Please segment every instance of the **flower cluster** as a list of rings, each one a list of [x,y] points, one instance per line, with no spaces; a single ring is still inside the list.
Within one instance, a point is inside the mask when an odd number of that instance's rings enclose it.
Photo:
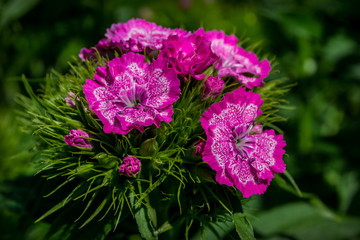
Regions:
[[[282,135],[275,135],[273,130],[253,131],[256,119],[261,113],[260,108],[263,102],[259,94],[244,90],[248,88],[261,87],[270,71],[270,64],[268,60],[259,61],[254,53],[248,52],[238,45],[238,40],[234,35],[228,36],[222,31],[212,31],[206,32],[201,28],[193,33],[177,29],[168,29],[141,19],[133,19],[125,23],[113,24],[99,43],[92,49],[82,49],[79,56],[83,60],[94,58],[96,52],[110,59],[106,66],[97,67],[93,79],[87,79],[83,89],[90,108],[102,122],[104,133],[128,134],[133,128],[143,132],[144,128],[153,124],[159,128],[162,122],[168,123],[172,122],[173,106],[184,89],[180,90],[180,84],[184,85],[188,82],[203,80],[201,99],[212,101],[224,91],[224,79],[230,77],[244,87],[225,94],[220,102],[214,103],[204,112],[200,120],[207,138],[206,143],[201,141],[196,150],[196,156],[202,153],[203,159],[216,173],[216,179],[218,183],[236,187],[242,192],[244,197],[264,193],[275,173],[284,172],[285,168],[282,158],[285,144]],[[116,48],[122,53],[120,57],[115,57]],[[145,49],[149,59],[141,54]],[[128,171],[124,164],[120,172]]]
[[[268,128],[282,117],[274,114],[283,94],[288,89],[275,80],[267,88],[265,78],[270,74],[270,62],[266,59],[259,59],[255,54],[244,49],[234,35],[226,35],[223,31],[198,29],[193,32],[163,27],[141,19],[132,19],[127,22],[114,24],[107,31],[103,40],[90,49],[82,49],[79,54],[80,60],[72,66],[69,74],[46,78],[44,95],[37,97],[31,91],[32,100],[23,101],[29,121],[33,123],[30,127],[44,142],[38,146],[46,157],[42,170],[49,179],[61,178],[62,184],[51,190],[51,195],[61,188],[65,198],[42,216],[39,220],[80,198],[79,206],[83,204],[83,212],[79,218],[90,217],[74,229],[82,228],[98,215],[115,229],[119,222],[134,222],[135,218],[143,239],[157,239],[157,235],[173,228],[186,229],[185,239],[189,239],[189,229],[195,220],[204,230],[214,218],[228,221],[229,213],[233,222],[248,222],[237,218],[243,218],[241,200],[256,194],[263,194],[276,174],[285,172],[285,165],[283,159],[285,143],[283,136]],[[169,234],[167,238],[183,239]],[[124,206],[130,209],[123,211]]]

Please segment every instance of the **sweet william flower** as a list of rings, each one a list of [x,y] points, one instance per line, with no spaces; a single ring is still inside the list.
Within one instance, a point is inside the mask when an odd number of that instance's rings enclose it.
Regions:
[[[105,35],[111,42],[120,44],[124,51],[142,52],[146,48],[159,50],[163,48],[164,46],[163,42],[172,34],[177,35],[185,35],[188,33],[181,29],[177,29],[163,28],[163,27],[151,22],[147,22],[146,20],[142,19],[132,19],[125,23],[121,23],[113,24],[107,31]]]
[[[83,89],[85,95],[90,107],[103,123],[105,133],[112,133],[126,134],[133,129],[144,130],[144,126],[148,126],[155,124],[158,128],[162,121],[169,123],[173,114],[172,105],[179,97],[180,93],[180,82],[175,71],[168,67],[168,61],[160,57],[149,65],[145,60],[145,56],[131,52],[121,56],[121,58],[117,57],[110,61],[107,66],[98,67],[94,75],[94,79],[87,79]]]
[[[285,165],[282,158],[284,152],[285,142],[282,135],[275,135],[274,130],[257,131],[252,131],[254,120],[261,112],[260,107],[263,101],[258,94],[251,92],[246,92],[244,88],[240,88],[230,93],[226,94],[220,102],[214,104],[207,110],[204,113],[200,120],[207,136],[206,145],[203,154],[203,160],[209,164],[212,169],[216,171],[216,181],[221,184],[225,184],[229,186],[235,185],[243,194],[247,198],[254,194],[263,194],[275,173],[285,172]],[[255,132],[252,136],[249,132]]]
[[[211,49],[221,60],[216,64],[215,68],[218,69],[218,76],[222,77],[231,76],[235,78],[243,84],[248,88],[258,87],[262,87],[264,84],[263,80],[267,77],[271,69],[269,61],[266,59],[260,62],[255,54],[255,53],[245,51],[245,50],[237,45],[238,39],[234,35],[228,36],[222,31],[213,30],[211,31],[205,32],[201,28],[198,33],[203,33],[205,37],[211,44]]]
[[[69,135],[65,135],[65,143],[68,145],[75,147],[85,148],[89,149],[93,148],[93,147],[88,139],[84,138],[85,137],[89,138],[90,136],[89,134],[79,129],[75,130],[76,129],[71,129]]]
[[[141,52],[146,49],[148,54],[154,55],[154,52],[156,52],[164,47],[163,42],[171,35],[188,35],[189,33],[181,29],[176,29],[164,28],[151,22],[148,22],[142,19],[132,19],[125,23],[120,23],[112,24],[105,34],[106,38],[102,39],[93,47],[89,49],[86,48],[82,48],[78,56],[82,60],[96,59],[98,54],[107,58],[112,59],[115,57],[115,53]]]
[[[127,175],[128,177],[132,177],[136,175],[140,172],[141,164],[140,160],[137,158],[132,156],[128,156],[123,159],[123,162],[119,169],[119,172],[124,175]]]
[[[210,66],[215,63],[218,58],[210,49],[210,44],[202,35],[197,32],[193,34],[188,36],[175,35],[171,35],[164,43],[166,47],[160,52],[160,56],[169,59],[171,65],[177,72],[179,74],[184,77],[188,77],[190,75],[196,79],[200,80],[205,78],[207,76],[202,72]]]

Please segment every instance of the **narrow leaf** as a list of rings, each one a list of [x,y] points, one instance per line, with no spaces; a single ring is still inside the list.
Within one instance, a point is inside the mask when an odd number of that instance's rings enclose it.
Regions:
[[[86,184],[82,183],[81,183],[69,194],[67,198],[66,198],[60,202],[52,208],[49,210],[34,222],[36,223],[40,221],[51,214],[62,208],[68,203],[75,198],[76,198],[77,195],[74,193],[78,192],[82,193],[81,192],[86,189]]]
[[[155,230],[150,219],[150,216],[149,211],[147,207],[142,205],[136,206],[136,204],[134,204],[135,200],[135,197],[133,192],[132,192],[130,197],[130,201],[134,212],[134,216],[140,233],[143,238],[147,240],[154,240],[158,239],[157,235],[155,235]]]
[[[302,193],[298,186],[297,185],[291,174],[287,171],[285,170],[284,174],[290,182],[296,191],[299,197],[302,197]]]
[[[90,222],[93,218],[97,216],[104,207],[108,201],[112,198],[112,194],[110,192],[107,196],[95,211],[85,222],[80,228],[82,228]]]
[[[235,225],[236,230],[239,236],[242,240],[255,240],[253,229],[252,225],[251,224],[243,213],[236,213],[232,214],[233,221]]]
[[[153,184],[148,188],[147,188],[145,192],[141,194],[141,196],[134,205],[136,206],[137,205],[152,191],[157,187],[166,179],[168,175],[166,174],[162,174],[160,178]]]
[[[22,80],[24,84],[26,90],[30,97],[36,104],[37,106],[38,104],[39,109],[43,110],[46,109],[42,102],[40,101],[39,100],[33,91],[30,85],[25,76],[26,75],[22,75]]]

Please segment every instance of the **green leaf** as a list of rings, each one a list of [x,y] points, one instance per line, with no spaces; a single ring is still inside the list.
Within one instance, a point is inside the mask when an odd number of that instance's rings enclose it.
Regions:
[[[112,217],[107,218],[101,221],[94,221],[89,223],[85,228],[81,229],[79,228],[79,224],[73,222],[75,216],[79,214],[81,211],[82,202],[78,201],[71,205],[66,211],[62,211],[60,215],[53,221],[51,221],[51,228],[45,237],[41,239],[56,240],[60,239],[63,240],[85,240],[90,239],[99,240],[108,239],[107,235],[110,233],[113,228],[114,224],[114,218]]]
[[[142,237],[147,240],[153,240],[158,239],[157,235],[155,234],[155,230],[151,221],[150,215],[149,208],[141,204],[142,205],[134,205],[135,199],[134,193],[132,192],[130,196],[130,200],[133,210],[135,219],[138,226],[139,231]]]
[[[30,97],[42,112],[44,115],[45,113],[44,109],[46,109],[42,101],[40,101],[33,91],[29,83],[24,75],[22,75],[22,80],[24,84],[26,90]]]
[[[163,225],[158,228],[155,232],[156,236],[157,235],[159,234],[170,230],[173,229],[173,225],[170,224],[169,221],[165,221],[167,222],[163,223]]]
[[[75,177],[71,177],[71,178],[66,179],[66,181],[65,181],[61,184],[48,194],[43,197],[47,197],[51,195],[61,188],[66,184],[69,182],[70,182],[75,179]]]
[[[39,222],[40,221],[46,217],[64,207],[69,202],[77,197],[77,195],[82,193],[86,188],[87,187],[87,183],[86,182],[78,185],[68,196],[68,197],[63,200],[56,205],[52,208],[35,221],[35,223]],[[76,194],[77,192],[78,194]]]
[[[303,197],[303,193],[301,193],[299,189],[298,190],[297,186],[298,185],[290,184],[284,179],[278,175],[275,175],[274,179],[277,184],[283,189],[299,197]]]
[[[344,213],[346,212],[349,207],[359,188],[358,176],[356,172],[355,171],[351,172],[340,173],[340,172],[334,169],[331,169],[326,172],[325,177],[328,183],[335,188],[338,194],[339,200],[339,210]]]
[[[99,190],[95,191],[97,192],[94,192],[91,198],[88,202],[85,208],[81,214],[75,221],[76,222],[82,217],[89,208],[91,205],[93,201],[97,195],[97,194]]]
[[[327,239],[356,239],[356,237],[360,232],[360,218],[347,217],[335,218],[325,214],[318,207],[308,203],[302,202],[292,202],[294,203],[287,204],[262,212],[256,216],[256,220],[252,221],[256,231],[264,237],[269,237],[283,235],[289,236],[292,239],[304,239],[308,240]]]
[[[232,214],[233,221],[235,225],[236,230],[239,236],[242,240],[255,240],[253,229],[252,225],[251,224],[243,213],[236,213]]]
[[[293,187],[300,198],[301,196],[302,198],[302,193],[298,186],[297,185],[291,174],[286,170],[285,170],[284,174],[290,182]]]
[[[86,225],[95,217],[99,214],[106,204],[107,203],[109,202],[112,197],[112,193],[109,193],[107,196],[102,202],[91,216],[82,224],[80,228],[82,228]]]
[[[29,11],[34,7],[41,1],[37,0],[14,0],[12,1],[7,1],[6,0],[7,4],[3,6],[0,16],[0,29],[5,26],[5,25],[11,21],[21,17]]]
[[[232,221],[225,221],[223,222],[214,222],[204,223],[204,228],[200,230],[193,236],[192,236],[191,240],[206,239],[216,239],[220,240],[225,239],[236,239],[231,236],[229,236],[230,232],[234,229],[234,225]]]
[[[135,204],[136,205],[138,205],[143,199],[149,195],[151,191],[152,191],[156,188],[166,179],[168,175],[166,174],[162,174],[159,179],[148,188],[146,189],[144,193],[142,193],[140,198],[139,198]]]

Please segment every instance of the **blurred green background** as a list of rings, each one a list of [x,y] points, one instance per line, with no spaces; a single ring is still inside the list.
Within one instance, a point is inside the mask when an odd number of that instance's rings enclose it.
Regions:
[[[277,124],[285,133],[287,156],[285,160],[288,170],[304,193],[303,199],[283,190],[280,183],[273,183],[264,195],[255,198],[248,203],[248,209],[257,218],[251,218],[258,239],[360,239],[360,203],[359,182],[360,156],[359,151],[360,139],[360,32],[355,24],[360,21],[359,13],[360,4],[359,0],[297,0],[249,1],[227,0],[154,0],[122,1],[116,0],[100,1],[96,0],[62,1],[38,0],[0,0],[0,213],[0,235],[4,239],[42,239],[49,226],[48,222],[33,224],[34,220],[49,207],[45,204],[32,205],[35,199],[41,198],[38,191],[42,187],[34,173],[35,168],[30,161],[36,157],[33,140],[29,134],[24,133],[16,116],[16,95],[25,94],[20,75],[25,74],[34,88],[39,89],[43,77],[53,69],[64,74],[69,68],[67,62],[77,55],[82,47],[91,48],[103,37],[106,30],[113,23],[126,21],[133,17],[144,18],[166,27],[181,27],[191,31],[203,26],[206,30],[221,29],[229,34],[234,33],[241,39],[249,39],[244,46],[261,41],[261,53],[276,58],[279,64],[275,67],[279,72],[276,77],[285,77],[298,84],[285,96],[289,103],[280,111],[289,121]]]

